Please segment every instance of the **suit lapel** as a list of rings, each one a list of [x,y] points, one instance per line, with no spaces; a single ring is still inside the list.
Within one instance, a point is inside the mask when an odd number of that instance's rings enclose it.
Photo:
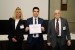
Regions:
[[[29,24],[33,24],[33,17],[32,16],[30,21],[31,23]]]
[[[13,20],[12,23],[13,28],[15,29],[15,20]]]
[[[62,18],[61,19],[61,34],[62,36],[63,27],[63,23],[64,25]]]
[[[55,17],[53,20],[53,25],[52,23],[54,31],[55,31]]]
[[[40,22],[40,18],[38,18],[38,24],[42,24]]]

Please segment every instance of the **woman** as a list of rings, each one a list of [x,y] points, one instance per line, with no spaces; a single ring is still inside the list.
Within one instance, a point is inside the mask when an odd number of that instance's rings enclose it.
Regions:
[[[23,33],[24,35],[25,23],[23,20],[22,12],[20,8],[18,6],[16,9],[13,17],[9,19],[9,36],[8,34],[9,42],[9,47],[10,45],[9,49],[12,50],[22,50],[22,43],[24,38]]]

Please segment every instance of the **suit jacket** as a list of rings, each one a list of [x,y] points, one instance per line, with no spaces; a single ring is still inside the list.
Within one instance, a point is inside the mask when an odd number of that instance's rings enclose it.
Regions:
[[[64,45],[66,42],[66,36],[68,41],[69,40],[71,39],[70,34],[68,23],[66,19],[62,18],[61,19],[61,45]],[[49,22],[49,23],[48,36],[47,37],[49,43],[50,41],[53,47],[56,45],[57,39],[57,34],[54,32],[56,32],[55,29],[55,19],[54,19]],[[66,27],[65,31],[64,29],[63,31],[63,27]]]
[[[33,38],[33,34],[29,34],[29,31],[28,34],[28,39],[27,37],[28,43],[31,43]],[[32,17],[28,19],[27,20],[27,26],[28,28],[30,24],[33,24],[33,17]],[[38,24],[42,24],[40,25],[43,26],[43,19],[39,18],[38,19]],[[39,34],[39,40],[43,40],[43,35],[41,34],[43,33]],[[34,29],[34,31],[35,31],[35,30]]]
[[[10,40],[14,37],[17,41],[22,41],[24,38],[23,33],[24,35],[25,30],[25,22],[24,24],[23,20],[20,19],[16,27],[16,30],[15,27],[15,20],[11,18],[9,20],[9,32],[8,37],[11,42],[13,40]],[[22,24],[24,27],[24,28],[21,28]]]

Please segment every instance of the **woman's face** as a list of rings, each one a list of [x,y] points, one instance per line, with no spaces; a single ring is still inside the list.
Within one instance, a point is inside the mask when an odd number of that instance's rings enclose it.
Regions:
[[[16,18],[20,18],[21,16],[21,10],[16,10]]]

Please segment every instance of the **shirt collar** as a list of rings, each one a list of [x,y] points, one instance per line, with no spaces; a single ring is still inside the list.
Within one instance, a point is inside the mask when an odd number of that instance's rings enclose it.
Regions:
[[[62,19],[60,18],[57,20],[60,21]],[[55,20],[56,21],[57,21],[56,17]]]
[[[33,19],[38,19],[38,17],[35,18],[33,15]]]

